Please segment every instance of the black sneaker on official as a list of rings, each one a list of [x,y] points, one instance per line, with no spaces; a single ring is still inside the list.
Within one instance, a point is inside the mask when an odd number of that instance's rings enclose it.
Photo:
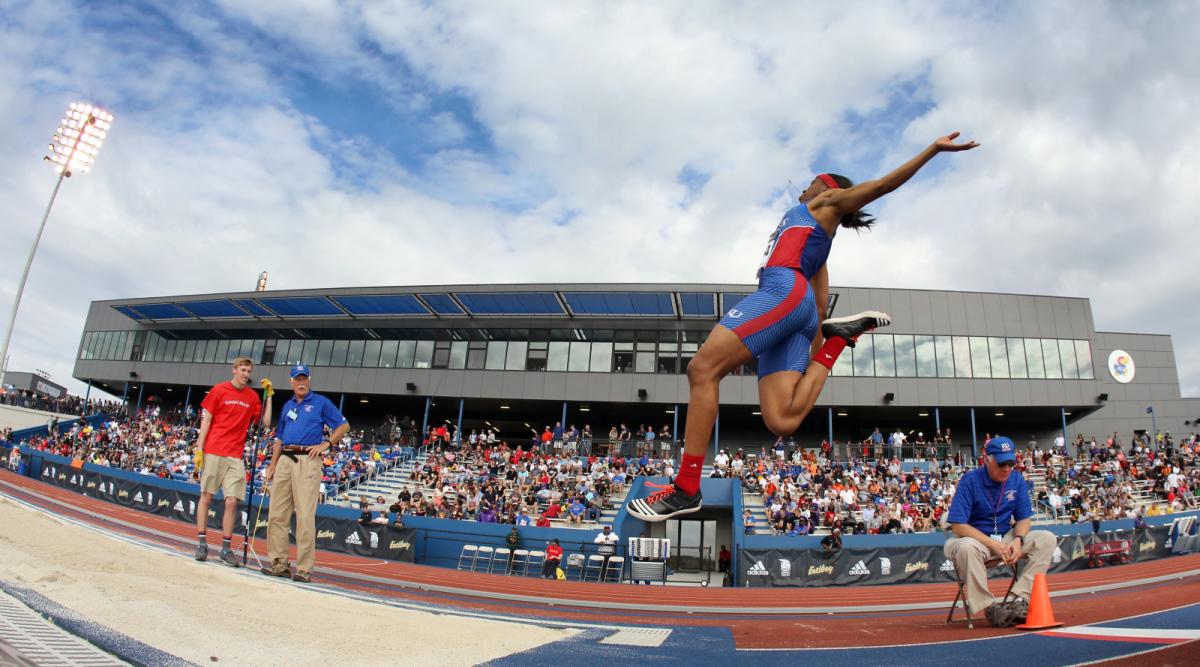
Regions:
[[[688,495],[672,484],[659,491],[645,498],[635,499],[628,503],[629,514],[639,519],[650,522],[660,522],[680,515],[694,513],[702,508],[702,497],[699,491],[694,495]]]
[[[831,318],[823,321],[821,327],[822,335],[827,339],[836,336],[845,339],[849,347],[854,347],[858,337],[877,328],[889,325],[891,321],[890,315],[877,311],[865,311],[854,315],[837,318]]]
[[[232,550],[228,549],[223,549],[220,555],[220,560],[227,565],[235,568],[240,567],[240,563]]]
[[[198,545],[194,554],[194,559],[198,561],[206,561],[208,556],[208,549],[206,543]]]

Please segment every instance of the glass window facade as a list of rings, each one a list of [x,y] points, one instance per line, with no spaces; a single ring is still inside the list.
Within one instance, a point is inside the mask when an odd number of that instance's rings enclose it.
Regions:
[[[177,363],[227,363],[238,357],[249,357],[257,364],[392,368],[430,368],[564,372],[618,372],[684,374],[706,334],[700,331],[540,330],[506,329],[438,331],[414,329],[412,338],[271,339],[235,338],[185,339],[170,332],[145,332],[142,343],[137,343],[139,331],[85,331],[78,356],[85,360],[126,360]],[[846,348],[832,369],[835,376],[944,378],[1095,379],[1090,340],[1077,340],[889,334],[878,333],[861,336],[855,348]],[[752,364],[734,374],[754,373]]]

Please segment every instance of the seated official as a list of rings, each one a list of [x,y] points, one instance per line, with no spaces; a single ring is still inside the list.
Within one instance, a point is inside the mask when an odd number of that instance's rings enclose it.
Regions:
[[[1015,605],[1022,610],[1017,616],[1019,622],[1024,622],[1035,574],[1046,572],[1056,547],[1056,539],[1052,533],[1043,530],[1031,531],[1033,513],[1026,482],[1021,473],[1014,470],[1016,449],[1012,440],[1006,437],[995,437],[987,444],[985,465],[965,473],[959,482],[949,512],[948,520],[955,537],[950,538],[944,546],[944,552],[966,584],[964,594],[972,612],[984,611],[989,621],[995,623],[990,611],[996,601],[987,587],[987,573],[984,562],[991,557],[998,557],[1006,564],[1014,566],[1023,555],[1028,556],[1028,561],[1012,590],[1019,600]]]

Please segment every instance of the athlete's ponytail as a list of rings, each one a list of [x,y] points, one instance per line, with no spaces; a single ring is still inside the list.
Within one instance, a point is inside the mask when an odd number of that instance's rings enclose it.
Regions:
[[[840,226],[852,229],[869,229],[876,221],[873,215],[860,211],[856,211],[843,216],[840,222]],[[854,183],[845,176],[830,173],[826,175],[833,179],[841,188],[846,189],[853,187]]]

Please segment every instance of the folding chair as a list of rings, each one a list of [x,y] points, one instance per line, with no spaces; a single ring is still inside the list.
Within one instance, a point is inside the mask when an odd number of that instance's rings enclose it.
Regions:
[[[608,560],[607,565],[604,571],[604,576],[603,581],[619,583],[624,579],[623,574],[624,570],[625,558],[621,556],[611,556]]]
[[[475,545],[464,544],[459,556],[457,570],[473,570],[478,553],[479,548]]]
[[[594,580],[598,582],[601,581],[604,569],[605,557],[598,554],[593,554],[588,556],[581,580],[586,581],[592,580],[594,575]]]
[[[509,565],[509,561],[512,556],[512,551],[506,547],[499,547],[494,550],[493,558],[488,570],[489,573],[493,573],[497,566],[503,567],[506,574]]]
[[[490,546],[478,546],[477,555],[472,570],[488,571],[490,569],[495,549]]]
[[[519,573],[524,574],[529,558],[529,551],[525,549],[516,549],[512,551],[513,557],[509,574],[514,574]]]
[[[536,575],[541,576],[541,571],[545,561],[545,552],[541,550],[530,550],[523,574],[528,575],[531,569]]]
[[[583,554],[576,553],[568,555],[566,561],[566,565],[564,569],[569,579],[573,569],[577,580],[582,580],[585,561]]]
[[[955,599],[951,606],[947,617],[946,625],[956,621],[953,617],[959,601],[961,600],[966,616],[965,620],[969,629],[973,629],[973,611],[970,607],[965,594],[965,587],[966,581],[956,567],[955,572],[957,583],[957,590]],[[1004,597],[1001,602],[1007,603],[1012,595],[1012,590],[1019,576],[1022,561],[1027,561],[1028,555],[1022,555],[1020,559],[1012,566],[1013,574],[1010,580]],[[991,557],[984,562],[985,569],[989,571],[994,568],[1002,565],[1002,560],[997,557]]]

